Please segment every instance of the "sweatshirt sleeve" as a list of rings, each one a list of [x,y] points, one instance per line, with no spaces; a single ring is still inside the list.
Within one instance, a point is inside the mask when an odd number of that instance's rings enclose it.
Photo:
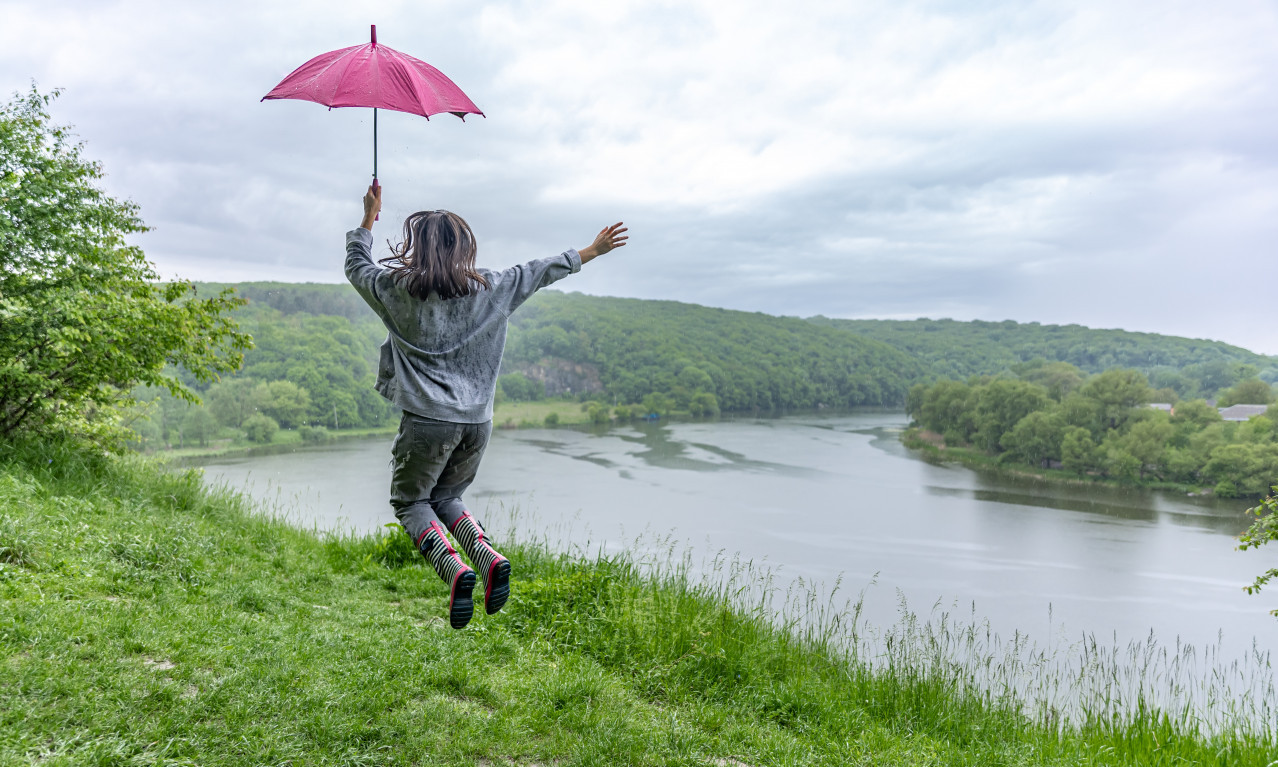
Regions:
[[[346,235],[346,250],[345,273],[347,278],[364,299],[374,308],[381,304],[376,294],[376,277],[382,270],[372,261],[372,233],[362,227],[349,231]]]
[[[577,250],[570,249],[557,256],[536,260],[509,268],[498,273],[493,287],[494,297],[502,311],[508,316],[538,290],[579,271],[581,267],[581,259]]]

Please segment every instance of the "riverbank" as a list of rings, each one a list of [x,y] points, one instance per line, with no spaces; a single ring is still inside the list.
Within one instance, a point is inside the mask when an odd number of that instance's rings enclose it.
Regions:
[[[366,427],[337,430],[325,430],[323,441],[309,442],[303,439],[300,430],[281,430],[275,433],[270,443],[255,443],[242,439],[236,440],[226,439],[210,441],[207,445],[165,449],[146,453],[147,457],[183,465],[203,461],[208,459],[273,454],[292,451],[301,448],[341,441],[379,436],[393,436],[397,431],[396,424],[378,427]]]
[[[1193,496],[1210,496],[1214,494],[1210,486],[1158,481],[1143,481],[1123,482],[1095,474],[1082,475],[1062,469],[1043,469],[1012,463],[974,448],[946,446],[939,436],[925,432],[917,427],[911,427],[901,432],[900,440],[906,447],[916,451],[925,459],[937,463],[956,463],[977,471],[991,472],[1003,476],[1033,479],[1065,485],[1086,486],[1103,486],[1113,488],[1134,488],[1164,491]]]
[[[184,465],[212,459],[274,454],[339,441],[380,436],[393,436],[398,431],[397,423],[379,427],[367,427],[324,431],[322,441],[316,442],[303,440],[301,429],[286,429],[276,432],[269,443],[253,443],[243,438],[210,440],[205,446],[190,446],[152,451],[146,455]],[[543,428],[556,425],[569,426],[590,425],[592,421],[590,414],[579,402],[568,400],[545,400],[530,402],[503,402],[494,408],[493,428]],[[549,424],[546,419],[553,414]]]
[[[1194,738],[1177,719],[1146,711],[1112,718],[1104,714],[1061,731],[1050,721],[1038,724],[988,696],[969,693],[944,667],[904,664],[874,672],[833,652],[827,633],[778,630],[757,610],[731,608],[728,594],[750,583],[730,582],[716,591],[695,585],[678,566],[649,577],[624,558],[575,559],[530,546],[509,548],[516,573],[512,600],[498,616],[478,615],[466,631],[451,631],[443,620],[446,592],[402,535],[324,539],[255,514],[243,497],[203,487],[198,472],[165,472],[142,458],[112,459],[43,446],[0,455],[0,762],[265,764],[738,764],[1267,764],[1276,743],[1240,732]]]

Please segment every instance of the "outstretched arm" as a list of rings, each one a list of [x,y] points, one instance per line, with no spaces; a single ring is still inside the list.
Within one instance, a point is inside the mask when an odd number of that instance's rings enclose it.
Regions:
[[[371,232],[373,225],[382,206],[381,197],[382,189],[379,183],[376,188],[370,185],[363,199],[364,213],[360,227]]]
[[[627,237],[624,233],[628,231],[621,221],[602,230],[591,245],[578,251],[583,265],[596,257],[607,253],[626,244]]]

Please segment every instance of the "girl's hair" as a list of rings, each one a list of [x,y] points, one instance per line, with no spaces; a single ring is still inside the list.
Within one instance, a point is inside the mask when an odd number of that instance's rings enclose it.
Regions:
[[[416,298],[424,300],[433,291],[444,299],[470,295],[481,285],[485,288],[491,287],[489,281],[475,269],[476,241],[470,228],[462,218],[449,211],[419,211],[407,217],[404,224],[403,243],[392,247],[392,255],[382,259],[378,263],[389,266],[396,281],[404,284],[406,290]]]

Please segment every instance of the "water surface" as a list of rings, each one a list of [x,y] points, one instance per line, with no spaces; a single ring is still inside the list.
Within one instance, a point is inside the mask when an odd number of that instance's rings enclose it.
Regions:
[[[583,544],[614,550],[668,536],[691,547],[695,559],[723,552],[779,566],[781,575],[831,583],[842,576],[845,591],[866,589],[868,620],[893,623],[901,598],[926,615],[935,605],[978,614],[1005,636],[1019,630],[1044,641],[1091,633],[1123,643],[1153,634],[1170,645],[1178,638],[1199,646],[1220,642],[1227,654],[1240,654],[1254,642],[1265,651],[1278,647],[1278,621],[1268,615],[1273,598],[1247,596],[1241,587],[1272,563],[1273,551],[1238,553],[1235,538],[1246,526],[1242,503],[1088,486],[1062,486],[981,474],[958,466],[934,466],[910,454],[896,439],[906,420],[899,412],[862,414],[646,424],[592,430],[567,428],[496,431],[468,501],[499,539],[511,508],[518,508],[521,533],[547,537],[555,545]],[[387,503],[389,437],[268,456],[217,460],[206,465],[207,479],[246,488],[257,497],[276,503],[298,523],[323,529],[373,529],[394,519]]]

